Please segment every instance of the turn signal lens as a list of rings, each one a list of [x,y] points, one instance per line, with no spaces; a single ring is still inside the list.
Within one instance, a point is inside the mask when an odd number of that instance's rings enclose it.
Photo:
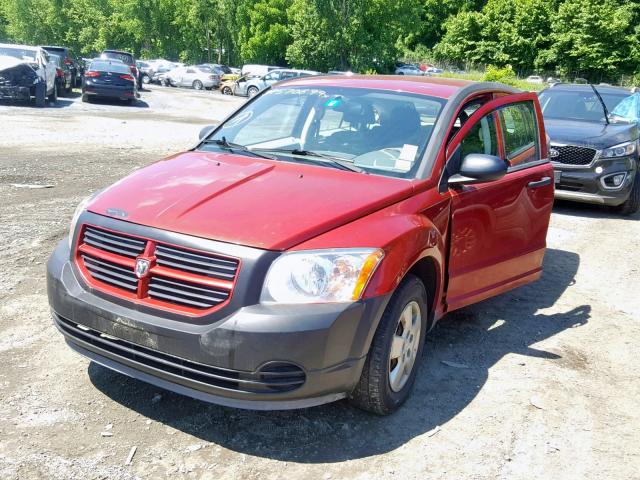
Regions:
[[[360,299],[369,281],[378,265],[384,256],[383,250],[376,250],[368,256],[363,265],[352,295],[352,300],[356,301]]]

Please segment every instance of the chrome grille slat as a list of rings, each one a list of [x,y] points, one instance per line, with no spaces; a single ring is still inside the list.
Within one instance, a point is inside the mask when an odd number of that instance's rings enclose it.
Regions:
[[[175,293],[181,295],[183,295],[197,299],[204,300],[214,300],[223,301],[226,299],[224,297],[220,298],[212,295],[210,296],[190,292],[186,290],[181,290],[177,288],[170,287],[155,283],[150,287],[150,291],[162,290],[162,292]]]
[[[125,250],[121,248],[115,247],[108,244],[97,241],[91,238],[85,238],[83,242],[98,249],[107,251],[112,253],[116,253],[130,258],[134,258],[138,256],[142,252],[138,253],[134,251],[133,252],[129,250]]]
[[[119,269],[114,268],[111,270],[97,264],[93,263],[91,257],[83,257],[86,268],[92,272],[96,271],[100,273],[107,274],[134,284],[137,284],[137,278],[132,274],[132,278],[123,273],[119,273]]]
[[[178,253],[183,256],[188,257],[204,260],[206,261],[212,259],[205,255],[187,251],[180,249],[167,246],[160,244],[157,247],[157,251],[169,254],[172,252]],[[222,263],[232,265],[237,268],[237,261],[224,259],[222,258],[216,257],[216,263]]]
[[[222,258],[213,254],[209,255],[190,252],[180,248],[166,245],[159,244],[156,248],[156,258],[159,265],[167,267],[190,272],[224,280],[232,280],[236,275],[239,262]]]
[[[86,235],[85,240],[87,237],[99,242],[116,245],[124,248],[142,252],[144,249],[144,244],[140,245],[137,245],[113,239],[113,238],[98,235],[93,232],[88,230],[85,234]]]
[[[146,246],[146,241],[133,238],[123,234],[117,234],[108,232],[92,227],[87,227],[84,232],[83,241],[92,247],[125,256],[131,258],[135,258],[143,253]]]
[[[178,296],[171,295],[163,293],[150,289],[149,296],[152,298],[169,300],[173,303],[185,305],[192,307],[199,308],[210,308],[214,306],[217,302],[207,303],[200,302],[198,301],[185,299]]]
[[[178,263],[157,257],[157,261],[158,265],[165,266],[179,270],[183,270],[195,273],[198,273],[216,278],[228,279],[232,279],[234,276],[234,274],[224,273],[215,272],[210,269],[206,269]]]

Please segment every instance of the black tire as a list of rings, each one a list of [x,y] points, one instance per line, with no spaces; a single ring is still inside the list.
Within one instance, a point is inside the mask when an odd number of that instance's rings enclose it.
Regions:
[[[127,100],[127,103],[131,106],[135,106],[137,103],[137,99],[135,98],[131,98]]]
[[[625,216],[634,214],[640,210],[640,172],[638,169],[635,174],[634,183],[632,189],[629,196],[625,202],[619,206],[615,208],[617,212]]]
[[[233,92],[231,88],[227,86],[226,86],[222,88],[221,93],[224,95],[233,95]]]
[[[247,91],[247,94],[249,98],[252,98],[259,93],[259,91],[257,87],[251,86],[253,87],[249,87]]]
[[[151,79],[148,74],[144,74],[142,77],[142,83],[146,85],[151,83]]]
[[[403,280],[394,293],[381,319],[373,339],[359,382],[350,396],[350,402],[361,409],[381,415],[389,415],[398,409],[408,397],[412,389],[421,361],[428,318],[428,296],[423,283],[413,275],[409,274]],[[421,316],[420,335],[418,343],[416,356],[407,380],[399,391],[393,391],[389,380],[391,345],[398,327],[398,321],[405,308],[414,302],[418,304]]]
[[[58,96],[58,90],[57,85],[54,84],[53,92],[50,95],[49,94],[47,98],[50,104],[54,104],[57,102]]]
[[[85,94],[82,94],[81,101],[84,103],[90,103],[90,99],[89,95]]]
[[[192,84],[193,89],[198,90],[203,90],[204,87],[202,82],[199,80],[194,80],[194,82]]]
[[[43,82],[39,82],[35,87],[35,103],[36,107],[41,108],[45,107],[46,103],[46,84]]]

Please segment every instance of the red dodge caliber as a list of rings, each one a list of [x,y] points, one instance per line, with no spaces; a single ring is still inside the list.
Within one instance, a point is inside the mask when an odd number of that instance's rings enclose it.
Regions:
[[[546,137],[537,97],[500,84],[424,78],[315,76],[276,84],[242,106],[219,126],[203,129],[198,147],[143,168],[81,203],[72,220],[69,238],[60,243],[48,261],[48,291],[54,322],[71,348],[104,366],[169,390],[223,405],[254,409],[298,409],[347,397],[359,407],[382,415],[396,410],[409,395],[417,373],[426,334],[443,314],[535,280],[540,276],[553,197],[553,171],[547,157]]]

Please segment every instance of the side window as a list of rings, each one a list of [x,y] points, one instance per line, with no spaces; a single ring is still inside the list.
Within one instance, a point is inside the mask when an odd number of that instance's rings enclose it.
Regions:
[[[537,161],[540,157],[539,135],[534,107],[532,102],[525,102],[517,104],[511,105],[502,108],[499,112],[500,122],[504,140],[506,158],[511,166],[519,165]]]
[[[186,73],[193,74],[197,72],[193,69],[187,69]]]
[[[461,158],[473,153],[499,156],[498,143],[495,120],[493,113],[484,117],[471,128],[460,144],[461,152]]]

